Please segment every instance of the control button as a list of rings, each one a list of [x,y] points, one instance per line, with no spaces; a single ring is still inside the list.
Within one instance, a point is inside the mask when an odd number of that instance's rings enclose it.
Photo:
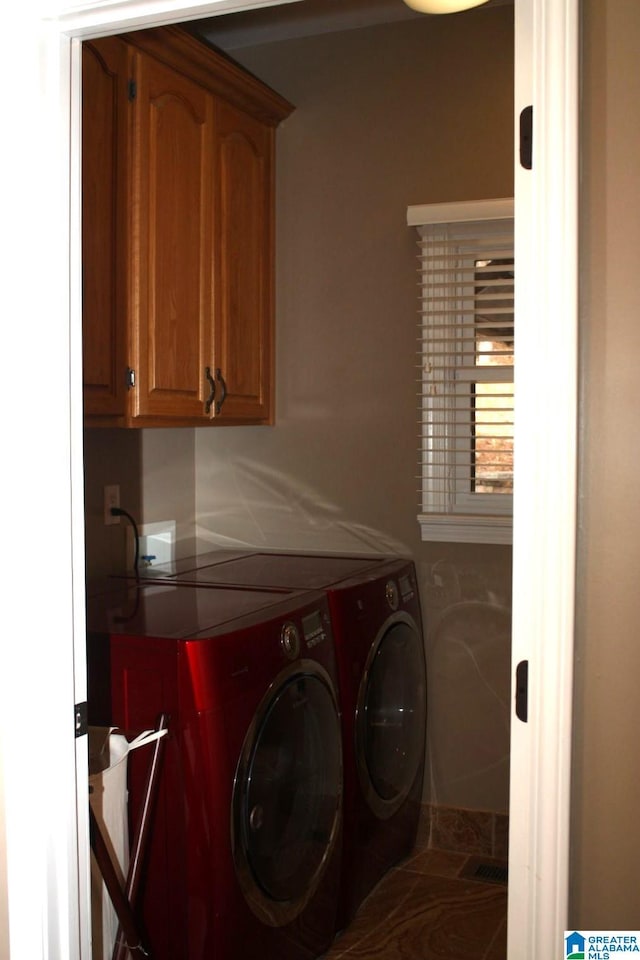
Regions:
[[[249,823],[251,830],[255,832],[261,829],[264,821],[264,813],[262,805],[255,805],[252,809],[249,815]]]
[[[415,587],[411,575],[407,575],[399,578],[399,588],[402,600],[404,604],[413,599],[415,592]]]
[[[388,581],[385,587],[385,598],[390,608],[394,611],[398,609],[399,601],[398,589],[394,581]]]
[[[294,660],[299,654],[300,648],[300,640],[297,627],[292,623],[286,623],[282,628],[280,641],[282,649],[286,656]]]

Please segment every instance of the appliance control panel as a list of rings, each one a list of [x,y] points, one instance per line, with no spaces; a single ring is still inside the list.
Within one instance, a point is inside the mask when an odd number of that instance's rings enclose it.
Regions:
[[[318,609],[302,618],[302,625],[304,637],[307,647],[311,649],[327,639],[327,634],[323,620],[322,614]]]
[[[408,573],[399,576],[398,581],[392,580],[387,581],[385,588],[385,598],[387,603],[391,610],[397,611],[401,604],[405,605],[413,600],[415,596],[415,585],[412,576]]]
[[[415,595],[415,587],[413,581],[413,579],[410,574],[405,574],[399,578],[398,584],[402,602],[406,604],[408,602],[414,599]]]

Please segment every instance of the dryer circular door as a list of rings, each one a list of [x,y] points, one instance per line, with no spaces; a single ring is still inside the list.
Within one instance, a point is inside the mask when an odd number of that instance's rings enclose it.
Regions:
[[[237,878],[250,908],[264,922],[272,926],[280,926],[290,922],[302,911],[317,889],[339,836],[342,792],[342,756],[339,712],[334,685],[326,671],[314,661],[297,661],[278,676],[261,702],[246,736],[236,772],[232,802],[232,845]]]
[[[423,766],[426,728],[426,674],[422,636],[414,620],[402,612],[388,618],[371,646],[359,690],[356,721],[356,754],[360,783],[367,803],[378,818],[387,819],[395,813],[409,794]]]

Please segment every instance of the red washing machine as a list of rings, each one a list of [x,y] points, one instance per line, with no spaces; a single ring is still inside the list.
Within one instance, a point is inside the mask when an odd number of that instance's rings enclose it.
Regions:
[[[203,585],[220,584],[249,584],[257,588],[324,589],[329,602],[338,664],[344,755],[344,828],[342,877],[336,931],[342,930],[356,913],[357,908],[387,870],[410,853],[414,845],[419,820],[425,759],[426,717],[426,672],[421,611],[413,561],[373,557],[257,553],[213,565],[201,564],[197,557],[189,571],[187,562],[175,580]]]
[[[259,957],[263,960],[311,960],[326,951],[334,936],[340,874],[343,772],[335,654],[327,599],[322,593],[180,586],[146,582],[90,598],[87,609],[90,722],[114,724],[130,731],[154,727],[160,712],[169,712],[170,721],[142,893],[143,922],[155,960],[236,960],[240,957]],[[130,757],[130,809],[135,818],[147,761],[137,751]]]

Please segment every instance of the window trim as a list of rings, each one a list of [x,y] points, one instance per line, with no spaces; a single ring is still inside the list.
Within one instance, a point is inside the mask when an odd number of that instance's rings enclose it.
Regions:
[[[512,543],[512,532],[513,497],[509,494],[446,493],[425,477],[425,467],[434,468],[434,461],[425,457],[421,449],[420,484],[421,511],[418,515],[422,540],[434,541],[493,543]],[[452,225],[485,221],[497,222],[514,218],[514,202],[512,198],[416,205],[407,208],[407,224],[422,233],[420,228],[437,225]],[[421,310],[420,319],[421,336],[425,328]],[[424,432],[425,422],[421,414],[420,427]],[[448,450],[444,455],[446,460],[451,455]],[[487,382],[493,379],[493,375],[488,375]],[[423,271],[422,257],[419,271]],[[465,382],[471,382],[471,378],[465,377]],[[427,509],[430,502],[434,510]],[[513,378],[513,366],[510,370]],[[435,466],[437,471],[437,456]]]

